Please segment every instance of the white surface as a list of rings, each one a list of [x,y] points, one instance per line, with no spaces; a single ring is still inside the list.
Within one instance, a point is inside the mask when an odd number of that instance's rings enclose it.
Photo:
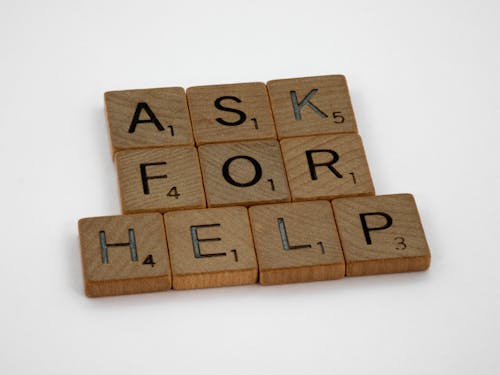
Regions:
[[[0,327],[0,374],[283,374],[331,373],[346,374],[494,374],[500,372],[500,290],[500,246],[498,240],[500,213],[500,123],[500,7],[498,1],[374,1],[292,1],[275,4],[264,2],[211,1],[196,3],[159,1],[54,3],[1,1],[0,10],[0,143],[1,190]],[[120,213],[117,182],[109,148],[102,97],[105,90],[240,82],[339,73],[347,75],[354,107],[378,194],[406,192],[415,194],[432,252],[432,264],[429,272],[345,279],[338,281],[270,287],[250,286],[94,299],[83,296],[76,220],[82,217]]]

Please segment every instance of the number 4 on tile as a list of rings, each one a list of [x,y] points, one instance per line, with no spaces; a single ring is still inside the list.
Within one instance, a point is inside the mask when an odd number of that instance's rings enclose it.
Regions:
[[[144,260],[142,263],[144,265],[151,265],[151,267],[155,267],[154,266],[156,263],[154,261],[152,254],[149,254]]]

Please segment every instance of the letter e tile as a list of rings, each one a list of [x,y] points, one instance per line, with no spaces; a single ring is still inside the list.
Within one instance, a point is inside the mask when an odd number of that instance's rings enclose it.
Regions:
[[[226,208],[217,208],[169,212],[164,215],[171,257],[174,289],[190,289],[249,284],[256,283],[258,271],[257,264],[247,210],[245,207],[228,207]]]

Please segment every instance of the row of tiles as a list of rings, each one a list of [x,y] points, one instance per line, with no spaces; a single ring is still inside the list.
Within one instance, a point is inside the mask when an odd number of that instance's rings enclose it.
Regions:
[[[172,289],[189,289],[260,283],[264,285],[338,279],[342,277],[425,270],[430,265],[430,253],[413,196],[409,194],[345,198],[335,200],[273,204],[246,207],[230,207],[174,211],[162,215],[157,213],[102,217],[81,219],[79,225],[83,270],[86,294],[91,297],[148,292]]]
[[[257,204],[339,198],[349,196],[375,195],[375,191],[361,139],[358,134],[342,134],[291,138],[280,141],[266,140],[202,145],[197,148],[189,146],[123,151],[117,153],[116,161],[123,213],[166,212],[170,210],[242,205],[246,206]]]
[[[105,104],[113,152],[129,149],[176,146],[264,139],[281,139],[292,137],[326,134],[357,133],[357,128],[345,77],[341,75],[324,76],[276,80],[266,83],[258,82],[191,87],[186,90],[179,87],[115,91],[105,92]]]

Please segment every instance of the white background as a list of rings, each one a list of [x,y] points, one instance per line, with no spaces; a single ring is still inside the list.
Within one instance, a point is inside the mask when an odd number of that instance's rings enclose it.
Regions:
[[[18,2],[2,0],[0,6],[0,374],[27,374],[325,374],[497,374],[500,370],[500,276],[500,243],[500,148],[500,7],[498,1],[282,1],[207,1],[196,4],[180,1],[143,1]],[[335,281],[271,287],[251,286],[90,299],[83,294],[77,227],[79,217],[119,214],[118,186],[111,156],[104,112],[103,93],[108,90],[241,82],[338,73],[347,77],[358,122],[378,194],[409,192],[415,195],[432,253],[432,265],[428,272],[352,278]]]

